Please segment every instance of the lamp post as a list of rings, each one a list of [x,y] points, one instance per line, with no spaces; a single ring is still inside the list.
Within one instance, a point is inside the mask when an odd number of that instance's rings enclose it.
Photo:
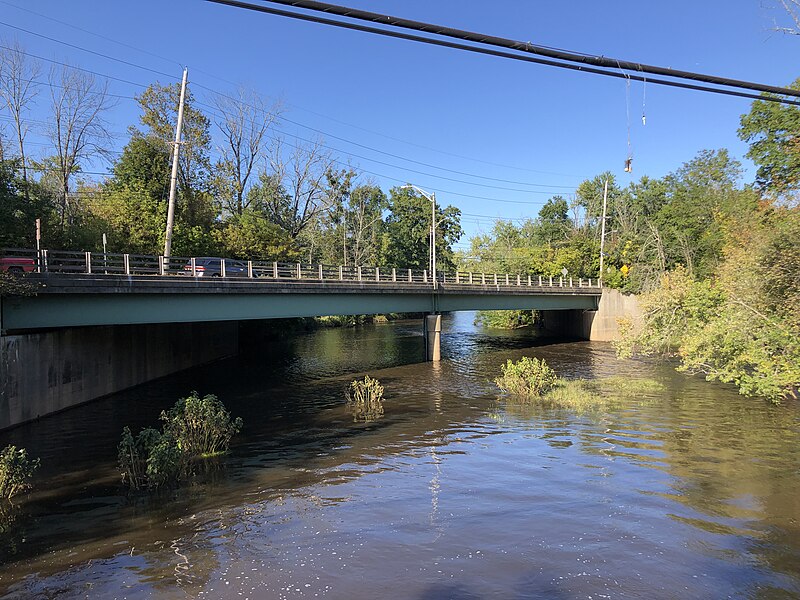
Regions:
[[[436,265],[436,252],[435,239],[436,221],[435,216],[436,206],[435,193],[429,193],[416,186],[411,184],[401,186],[401,189],[411,189],[417,192],[427,199],[432,203],[432,219],[430,243],[431,266],[431,270],[433,281],[433,286],[435,290],[437,288]]]

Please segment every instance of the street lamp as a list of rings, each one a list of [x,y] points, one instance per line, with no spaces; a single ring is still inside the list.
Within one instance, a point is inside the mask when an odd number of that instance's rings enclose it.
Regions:
[[[435,193],[429,193],[416,186],[411,184],[401,186],[401,189],[410,189],[416,191],[432,203],[432,219],[430,243],[431,269],[433,280],[433,286],[435,290],[437,288],[436,271],[436,258],[435,235],[436,223],[435,214],[436,208]]]

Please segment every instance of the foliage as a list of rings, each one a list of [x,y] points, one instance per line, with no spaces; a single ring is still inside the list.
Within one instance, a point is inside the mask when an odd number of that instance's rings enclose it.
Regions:
[[[118,460],[123,482],[128,484],[131,489],[137,490],[147,488],[152,489],[168,484],[175,483],[179,480],[184,469],[184,457],[172,437],[153,428],[148,428],[141,430],[135,439],[127,425],[123,430],[122,438],[118,446]]]
[[[363,380],[355,380],[351,383],[347,392],[348,405],[352,411],[354,421],[370,422],[379,418],[384,415],[384,410],[382,402],[384,389],[378,380],[371,378],[367,375]]]
[[[529,310],[486,310],[484,311],[478,311],[475,318],[475,324],[483,325],[484,327],[498,329],[514,329],[533,326],[537,321],[538,317],[537,311]]]
[[[536,358],[524,357],[515,363],[509,359],[501,368],[503,374],[495,379],[495,383],[502,391],[510,394],[523,401],[528,401],[549,391],[557,382],[557,375],[544,361]]]
[[[9,445],[0,452],[0,499],[9,500],[14,496],[28,490],[32,487],[30,481],[40,463],[39,459],[29,459],[25,449]]]
[[[786,196],[800,191],[800,148],[797,142],[800,131],[800,108],[757,99],[752,105],[750,112],[742,116],[738,133],[740,138],[749,144],[747,156],[758,166],[756,181],[765,191],[780,196]],[[788,86],[793,89],[800,89],[800,78]]]
[[[390,192],[388,208],[389,213],[385,222],[381,255],[381,264],[391,267],[421,269],[428,269],[430,253],[431,202],[414,191],[400,188],[393,188]],[[462,235],[460,223],[461,211],[453,206],[442,207],[437,204],[436,215],[436,235],[437,271],[454,270],[455,264],[452,246]]]
[[[31,296],[36,294],[37,289],[36,285],[26,280],[17,274],[4,271],[0,271],[0,297],[15,296]]]
[[[123,482],[128,484],[132,490],[153,489],[176,483],[187,474],[188,465],[193,458],[205,457],[227,451],[231,438],[243,427],[241,418],[232,419],[222,403],[213,394],[200,398],[194,391],[189,397],[178,400],[170,410],[162,412],[161,419],[164,423],[161,431],[151,428],[145,428],[134,438],[129,427],[123,429],[122,438],[118,446],[118,460]]]
[[[641,324],[625,323],[622,340],[616,346],[622,356],[632,353],[674,355],[680,357],[680,370],[703,374],[707,379],[736,384],[742,394],[765,397],[777,402],[785,396],[797,396],[800,385],[800,287],[800,254],[795,243],[800,232],[800,212],[796,209],[764,207],[757,218],[730,224],[725,259],[718,269],[716,280],[697,281],[684,270],[679,269],[665,276],[658,287],[640,298],[644,314]]]
[[[173,437],[176,444],[185,457],[209,456],[227,451],[231,438],[241,430],[243,420],[238,417],[233,419],[221,401],[215,395],[207,395],[201,398],[193,391],[188,397],[181,399],[168,411],[163,411],[160,418],[164,423],[164,434]]]

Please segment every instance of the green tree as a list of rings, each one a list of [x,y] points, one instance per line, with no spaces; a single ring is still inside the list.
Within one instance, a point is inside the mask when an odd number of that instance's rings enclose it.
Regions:
[[[742,116],[738,136],[750,146],[747,155],[758,167],[756,182],[762,189],[771,194],[784,197],[790,197],[800,189],[800,108],[762,100],[755,100],[752,105],[750,112]],[[800,89],[800,78],[788,86],[793,89]]]
[[[412,190],[397,187],[390,190],[387,216],[383,235],[382,264],[400,268],[429,269],[430,246],[431,202]],[[452,206],[442,207],[437,204],[436,215],[436,233],[437,269],[442,271],[455,269],[455,263],[452,245],[458,241],[463,233],[460,224],[460,210]]]

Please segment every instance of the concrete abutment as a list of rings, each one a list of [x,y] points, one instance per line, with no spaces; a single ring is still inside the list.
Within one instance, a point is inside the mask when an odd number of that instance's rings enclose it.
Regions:
[[[236,354],[238,350],[238,322],[233,322],[191,323],[81,327],[0,336],[0,429],[4,429],[186,369]]]

